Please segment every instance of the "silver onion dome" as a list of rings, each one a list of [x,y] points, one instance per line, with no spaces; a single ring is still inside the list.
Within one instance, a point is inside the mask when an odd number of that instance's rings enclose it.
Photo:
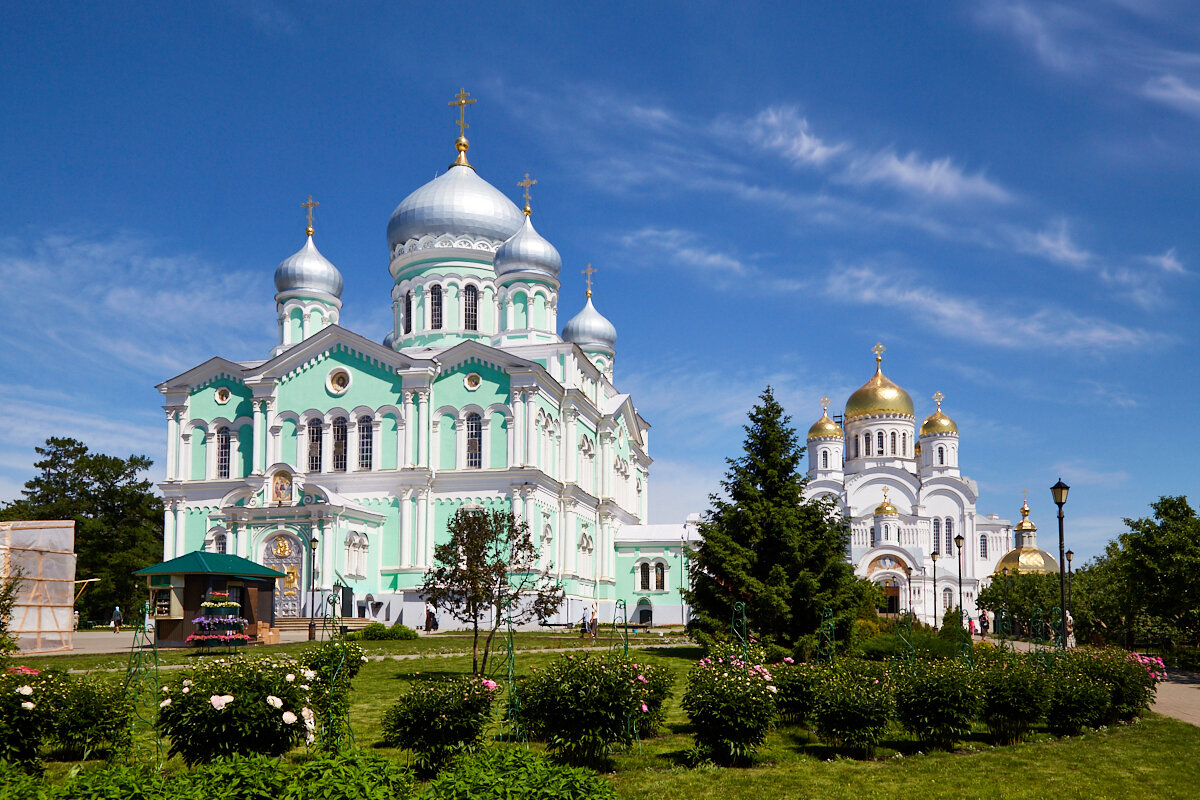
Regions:
[[[297,252],[279,264],[274,273],[274,282],[278,293],[294,290],[307,290],[321,292],[339,298],[343,287],[343,278],[339,270],[318,251],[310,234],[304,246]]]
[[[561,270],[561,257],[556,248],[533,228],[530,216],[526,215],[524,223],[520,229],[497,249],[494,258],[494,268],[497,276],[513,273],[532,273],[557,279]]]
[[[564,326],[562,337],[564,341],[575,343],[584,348],[597,346],[614,350],[618,333],[612,323],[595,309],[589,294],[585,307]]]
[[[452,165],[447,171],[414,191],[399,204],[389,219],[387,230],[389,249],[426,236],[452,235],[491,239],[497,244],[509,238],[522,227],[522,212],[497,189],[477,175],[472,167],[464,163]]]
[[[394,350],[395,335],[393,331],[389,331],[385,336],[382,341],[383,346]]]

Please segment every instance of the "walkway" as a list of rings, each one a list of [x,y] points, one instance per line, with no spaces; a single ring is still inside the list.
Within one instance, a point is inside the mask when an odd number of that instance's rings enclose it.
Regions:
[[[1168,669],[1168,680],[1158,683],[1156,699],[1151,708],[1156,712],[1200,727],[1200,674]]]

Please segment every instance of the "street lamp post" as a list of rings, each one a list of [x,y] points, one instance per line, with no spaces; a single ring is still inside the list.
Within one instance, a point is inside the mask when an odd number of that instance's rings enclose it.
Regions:
[[[318,546],[318,539],[314,534],[310,539],[310,620],[308,628],[308,641],[314,641],[316,637],[315,610],[315,556]]]
[[[966,539],[960,534],[954,537],[954,542],[957,548],[958,564],[958,601],[959,607],[960,627],[964,626],[965,621],[964,616],[965,612],[963,604],[963,586],[962,584],[963,562],[962,549]]]
[[[936,633],[938,629],[937,601],[938,595],[936,582],[937,572],[937,563],[939,556],[938,551],[934,550],[930,555],[933,565],[933,584],[932,588],[933,600],[933,627]]]
[[[909,614],[912,614],[912,584],[911,582],[912,568],[906,565],[904,569],[906,576],[908,595],[908,610]]]
[[[1008,576],[1009,572],[1009,568],[1005,566],[1002,570],[1003,576],[1003,582],[1002,586],[1003,594],[1003,623],[1011,630],[1012,626],[1007,607]],[[1001,630],[997,630],[997,635],[1001,634]],[[1001,624],[996,624],[998,629],[1001,627]]]
[[[1067,568],[1067,603],[1068,609],[1073,609],[1072,590],[1072,582],[1073,572],[1072,563],[1074,552],[1068,549],[1066,552]]]
[[[1063,482],[1060,478],[1051,489],[1053,499],[1058,508],[1059,548],[1060,588],[1060,605],[1061,617],[1060,642],[1064,648],[1066,645],[1067,627],[1066,590],[1065,586],[1064,517],[1063,507],[1066,501],[1068,493],[1070,487]]]

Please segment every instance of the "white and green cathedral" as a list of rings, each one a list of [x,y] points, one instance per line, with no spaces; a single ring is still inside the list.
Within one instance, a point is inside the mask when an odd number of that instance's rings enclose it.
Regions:
[[[684,550],[695,537],[695,522],[646,526],[649,497],[649,425],[614,383],[617,331],[593,305],[589,267],[586,303],[559,331],[560,254],[533,226],[526,175],[524,212],[478,174],[467,158],[468,141],[459,135],[456,159],[445,172],[407,196],[387,221],[393,331],[379,344],[339,326],[343,275],[315,246],[311,208],[304,245],[274,270],[279,339],[265,360],[212,359],[162,384],[168,427],[164,560],[200,549],[233,553],[282,571],[274,603],[276,617],[308,616],[311,601],[342,585],[343,603],[357,616],[420,625],[424,603],[417,590],[454,513],[462,507],[510,510],[530,526],[547,565],[568,596],[557,622],[576,622],[594,607],[605,621],[622,599],[633,622],[677,623],[687,615],[678,589],[686,583]]]

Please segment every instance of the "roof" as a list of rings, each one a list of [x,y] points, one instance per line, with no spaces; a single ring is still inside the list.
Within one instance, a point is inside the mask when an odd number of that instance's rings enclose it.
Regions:
[[[201,551],[197,551],[136,571],[133,575],[190,574],[211,574],[254,579],[276,579],[285,577],[284,573],[271,569],[239,556]]]

